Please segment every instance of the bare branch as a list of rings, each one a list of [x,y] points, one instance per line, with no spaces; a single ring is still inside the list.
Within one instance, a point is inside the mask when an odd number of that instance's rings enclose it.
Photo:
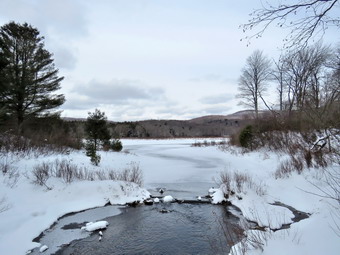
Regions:
[[[339,17],[331,17],[331,10],[339,3],[338,0],[331,0],[327,1],[317,0],[303,0],[296,4],[279,4],[275,6],[267,4],[266,6],[262,4],[262,8],[254,11],[250,14],[251,18],[248,22],[240,26],[244,32],[252,31],[255,27],[259,29],[249,36],[245,37],[248,41],[248,45],[251,39],[262,37],[262,36],[269,26],[273,25],[282,28],[286,28],[290,29],[290,32],[285,39],[284,48],[291,48],[295,46],[300,46],[305,47],[312,38],[317,37],[321,38],[324,34],[328,27],[333,26],[340,27],[340,21]]]

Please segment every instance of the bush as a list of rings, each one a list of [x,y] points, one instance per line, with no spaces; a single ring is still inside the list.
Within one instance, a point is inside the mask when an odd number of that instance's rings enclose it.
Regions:
[[[121,180],[135,183],[140,186],[142,186],[143,182],[143,173],[138,164],[134,162],[132,162],[129,168],[124,169],[121,173],[119,177],[119,180]]]
[[[229,194],[231,190],[232,176],[228,171],[222,171],[224,172],[220,172],[220,175],[218,180],[217,181],[217,182],[219,185],[224,184],[224,189],[226,189],[222,191],[226,194]]]
[[[221,187],[223,192],[226,198],[227,197],[233,195],[236,193],[246,193],[248,188],[249,189],[254,190],[257,195],[262,196],[266,194],[266,186],[262,181],[258,183],[254,181],[252,177],[248,174],[247,173],[231,172],[226,169],[225,171],[221,172],[220,173],[219,177],[215,182]],[[236,196],[240,197],[239,195]]]
[[[120,140],[118,139],[116,139],[112,141],[111,145],[111,149],[114,151],[118,152],[122,150],[123,148],[123,146]]]
[[[66,160],[62,160],[61,162],[57,161],[55,163],[56,173],[56,177],[62,178],[66,183],[71,183],[77,176],[78,178],[79,173],[77,165],[73,164]]]
[[[65,159],[59,161],[58,159],[53,162],[44,162],[37,165],[33,167],[32,173],[34,178],[33,183],[46,187],[50,190],[51,188],[47,186],[46,181],[51,177],[61,178],[66,183],[70,183],[76,180],[86,180],[90,181],[99,180],[118,180],[137,183],[136,184],[142,187],[143,181],[143,173],[139,166],[139,163],[131,162],[128,167],[121,171],[110,169],[91,170],[85,167],[79,167],[75,164]]]
[[[46,183],[50,176],[50,165],[47,163],[43,162],[42,164],[34,166],[32,173],[33,175],[33,182],[41,186],[45,186],[46,188],[50,190],[51,189]]]
[[[239,142],[242,147],[247,148],[251,148],[251,146],[253,135],[252,126],[250,125],[248,125],[240,132],[239,137]]]

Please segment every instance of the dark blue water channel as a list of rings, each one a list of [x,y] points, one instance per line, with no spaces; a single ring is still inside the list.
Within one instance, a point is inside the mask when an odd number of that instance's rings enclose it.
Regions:
[[[94,232],[91,236],[80,240],[74,241],[69,245],[60,250],[55,254],[155,254],[228,254],[231,245],[239,240],[235,233],[236,233],[238,218],[228,213],[226,206],[222,205],[200,204],[192,204],[162,203],[149,206],[142,206],[121,208],[124,212],[116,216],[106,218],[105,220],[109,222],[108,228],[103,231],[103,236],[100,242],[98,232]]]

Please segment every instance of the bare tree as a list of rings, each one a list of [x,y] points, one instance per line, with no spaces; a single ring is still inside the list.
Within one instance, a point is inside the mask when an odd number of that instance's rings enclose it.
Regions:
[[[250,36],[246,37],[249,43],[252,38],[257,38],[261,37],[267,28],[272,25],[282,28],[287,28],[291,31],[286,38],[284,46],[288,48],[295,46],[306,46],[312,37],[317,38],[322,37],[327,29],[332,26],[340,27],[340,19],[338,15],[335,11],[339,4],[339,0],[311,0],[289,1],[282,0],[272,5],[266,1],[265,3],[261,2],[263,8],[257,9],[250,14],[251,18],[248,22],[240,26],[244,32],[252,30],[257,27],[260,28],[254,32]]]
[[[285,80],[285,64],[281,55],[278,61],[274,61],[274,66],[275,66],[272,73],[273,79],[275,81],[277,81],[278,85],[277,89],[279,100],[279,110],[282,111],[284,110],[284,92],[285,84],[287,83]]]
[[[246,66],[243,68],[242,73],[239,79],[239,85],[238,87],[239,93],[237,97],[242,99],[241,104],[252,107],[255,112],[256,119],[258,118],[259,102],[261,100],[265,103],[263,98],[263,94],[267,89],[267,82],[270,78],[270,74],[271,62],[267,57],[263,55],[262,51],[256,50],[247,58],[246,62]]]
[[[317,44],[310,47],[303,48],[296,52],[295,51],[289,52],[283,57],[283,64],[282,69],[284,78],[283,78],[286,88],[286,98],[288,102],[288,110],[291,111],[294,109],[301,111],[307,107],[317,109],[320,107],[321,93],[322,86],[325,86],[325,75],[327,66],[327,62],[331,56],[331,52],[329,47],[322,46],[321,44]]]

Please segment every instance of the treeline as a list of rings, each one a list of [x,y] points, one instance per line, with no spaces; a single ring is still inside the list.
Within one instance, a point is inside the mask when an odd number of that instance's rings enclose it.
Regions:
[[[295,130],[299,131],[311,129],[340,128],[340,48],[333,48],[319,43],[309,47],[305,47],[298,50],[290,51],[283,53],[277,61],[271,61],[260,51],[256,51],[246,60],[246,65],[242,71],[239,81],[239,92],[238,96],[243,104],[254,109],[255,113],[255,119],[259,119],[258,111],[260,105],[264,106],[271,114],[266,117],[270,117],[270,121],[266,121],[267,128]],[[277,99],[277,103],[270,103],[265,100],[269,86],[276,86]],[[261,121],[257,124],[264,124]]]
[[[207,119],[202,121],[188,120],[152,120],[134,121],[116,122],[108,121],[107,126],[110,132],[113,137],[128,138],[163,138],[208,137],[218,137],[231,135],[239,130],[239,128],[244,126],[250,121],[246,118],[234,119],[228,119],[228,116],[222,117],[213,120]],[[79,132],[79,135],[84,136],[85,121],[77,120],[68,120],[64,123],[69,124]]]

